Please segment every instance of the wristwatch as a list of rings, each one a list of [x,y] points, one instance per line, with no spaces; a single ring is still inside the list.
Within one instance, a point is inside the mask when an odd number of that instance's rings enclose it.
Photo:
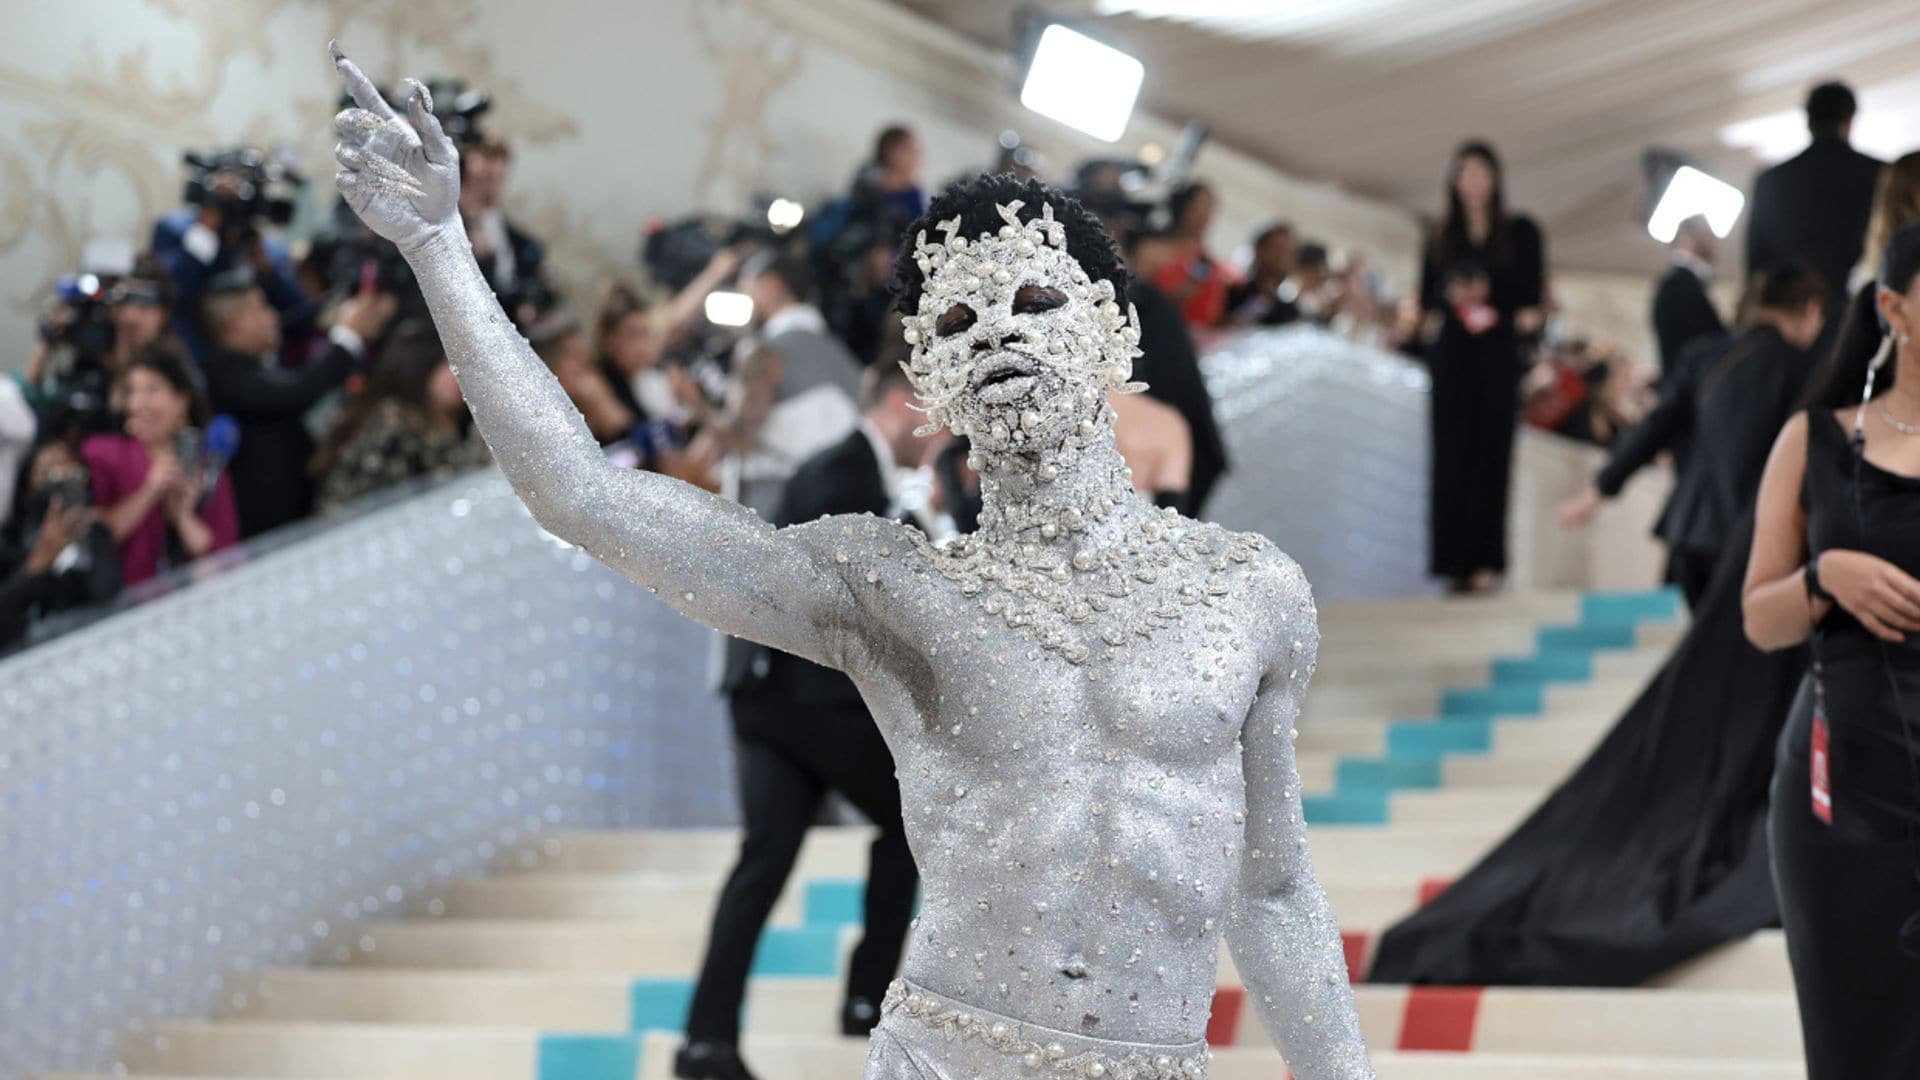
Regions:
[[[1832,603],[1836,599],[1821,583],[1818,572],[1819,554],[1815,553],[1806,564],[1803,573],[1803,577],[1809,600],[1822,600]]]

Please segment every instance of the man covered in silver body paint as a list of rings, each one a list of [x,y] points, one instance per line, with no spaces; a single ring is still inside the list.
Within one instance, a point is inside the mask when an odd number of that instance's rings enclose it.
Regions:
[[[900,267],[912,378],[931,420],[970,438],[985,500],[978,532],[940,548],[915,529],[872,517],[832,517],[778,531],[745,509],[675,479],[609,465],[559,386],[502,313],[475,264],[457,215],[458,160],[417,81],[400,117],[337,48],[334,59],[359,105],[338,117],[339,188],[368,226],[396,243],[414,267],[475,418],[501,467],[538,521],[705,624],[845,671],[858,685],[896,758],[908,835],[923,878],[923,907],[870,1049],[868,1080],[1037,1076],[1199,1080],[1206,1072],[1205,1036],[1223,933],[1252,999],[1300,1080],[1370,1078],[1335,920],[1311,869],[1291,740],[1318,641],[1310,590],[1297,566],[1263,539],[1184,519],[1135,495],[1115,446],[1107,390],[1127,388],[1138,323],[1117,301],[1126,277],[1097,223],[1077,204],[1043,185],[987,176],[938,198]]]

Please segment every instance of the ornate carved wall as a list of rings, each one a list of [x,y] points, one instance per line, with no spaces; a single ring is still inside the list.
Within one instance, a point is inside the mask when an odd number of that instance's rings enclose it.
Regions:
[[[25,0],[32,18],[10,18],[0,62],[0,370],[23,364],[33,319],[58,274],[74,270],[90,239],[143,244],[152,220],[180,198],[179,151],[244,141],[268,147],[285,142],[313,177],[316,208],[331,200],[331,125],[335,88],[323,43],[338,36],[375,77],[459,75],[494,95],[491,121],[518,149],[508,209],[553,246],[553,267],[582,304],[605,275],[631,271],[644,222],[698,208],[733,212],[757,189],[812,200],[844,186],[879,126],[900,119],[918,126],[928,147],[928,177],[938,181],[989,162],[999,130],[1015,126],[1062,172],[1092,144],[1018,108],[1006,59],[971,46],[880,0],[641,0],[620,5],[567,0],[528,4],[499,0]],[[1231,250],[1257,220],[1284,215],[1334,242],[1376,252],[1391,268],[1407,264],[1415,234],[1408,214],[1284,176],[1225,149],[1209,148],[1200,165],[1224,192],[1221,248]],[[1173,126],[1143,116],[1128,140],[1171,144]]]

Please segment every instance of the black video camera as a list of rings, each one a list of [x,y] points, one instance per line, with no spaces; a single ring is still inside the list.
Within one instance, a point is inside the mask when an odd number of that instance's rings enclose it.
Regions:
[[[484,136],[479,122],[491,105],[490,97],[484,90],[468,88],[462,79],[429,79],[427,85],[435,106],[434,112],[446,134],[458,145],[463,146],[481,141]]]
[[[42,340],[51,346],[66,346],[73,350],[78,365],[90,365],[110,351],[113,345],[114,329],[108,306],[108,287],[100,276],[91,272],[62,276],[56,284],[56,303],[54,310],[40,320],[38,329]]]
[[[434,104],[434,114],[440,121],[443,131],[458,145],[462,146],[481,141],[484,136],[479,122],[491,105],[490,96],[483,90],[468,88],[464,80],[456,78],[431,78],[424,80]],[[381,88],[382,97],[404,110],[405,94],[391,89]],[[337,108],[346,109],[356,107],[358,102],[344,89],[337,100]]]
[[[772,245],[779,239],[763,218],[742,220],[715,214],[696,214],[648,229],[641,246],[641,263],[655,281],[670,290],[677,291],[687,286],[704,270],[715,255],[723,249],[743,244]]]
[[[290,196],[274,193],[284,186],[299,184],[301,177],[285,166],[271,161],[260,151],[250,147],[233,147],[206,152],[186,151],[182,159],[190,170],[183,197],[189,205],[213,207],[219,209],[225,229],[253,232],[261,219],[276,225],[285,225],[293,218],[294,204]]]

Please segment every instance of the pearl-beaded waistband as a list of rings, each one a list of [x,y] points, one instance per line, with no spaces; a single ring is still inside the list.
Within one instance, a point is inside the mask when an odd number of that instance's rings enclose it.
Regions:
[[[1136,1043],[1094,1038],[1060,1031],[994,1013],[897,979],[889,986],[881,1006],[883,1017],[898,1011],[923,1026],[953,1039],[974,1039],[1036,1074],[1059,1077],[1087,1077],[1108,1080],[1205,1080],[1210,1053],[1204,1040],[1179,1045]]]

